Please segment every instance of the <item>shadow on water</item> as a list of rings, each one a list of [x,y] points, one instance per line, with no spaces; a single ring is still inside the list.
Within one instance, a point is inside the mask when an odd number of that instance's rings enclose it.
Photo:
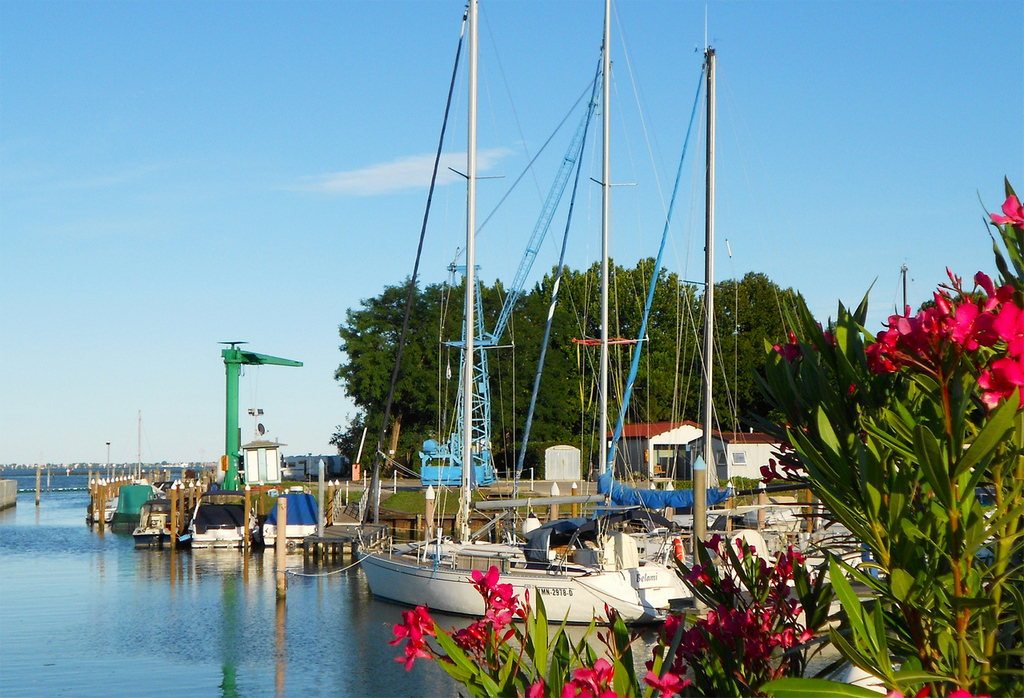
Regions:
[[[270,696],[453,696],[458,691],[454,682],[431,662],[420,662],[408,673],[394,660],[399,648],[387,646],[402,609],[373,599],[358,568],[340,572],[340,565],[317,567],[306,562],[301,555],[290,555],[287,600],[277,604],[272,552],[245,557],[240,551],[135,551],[131,535],[92,532],[84,523],[87,496],[84,492],[44,493],[39,509],[34,506],[34,492],[20,494],[18,507],[0,512],[0,592],[5,608],[0,628],[0,695],[36,696],[125,695]],[[55,489],[62,476],[52,476]]]

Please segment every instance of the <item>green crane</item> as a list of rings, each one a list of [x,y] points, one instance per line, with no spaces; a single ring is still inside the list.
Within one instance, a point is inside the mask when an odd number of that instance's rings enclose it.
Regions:
[[[238,423],[238,393],[240,370],[241,365],[273,365],[301,367],[302,362],[275,357],[242,350],[238,346],[246,342],[220,342],[230,346],[222,351],[226,372],[226,434],[225,445],[226,472],[222,488],[229,490],[239,489],[238,470],[240,447]]]

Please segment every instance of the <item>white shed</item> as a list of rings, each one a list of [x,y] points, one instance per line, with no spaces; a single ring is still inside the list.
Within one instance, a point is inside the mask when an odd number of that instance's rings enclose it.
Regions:
[[[545,449],[545,480],[566,480],[579,481],[581,477],[580,459],[581,455],[580,449],[570,445],[557,445]]]
[[[286,445],[275,441],[258,440],[241,446],[244,454],[244,479],[246,485],[280,484],[281,480],[280,460],[281,456],[280,447]]]

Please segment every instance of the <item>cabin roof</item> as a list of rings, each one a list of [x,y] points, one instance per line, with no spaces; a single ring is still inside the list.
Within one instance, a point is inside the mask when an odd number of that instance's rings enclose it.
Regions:
[[[651,438],[684,426],[689,426],[702,431],[702,425],[690,420],[646,423],[627,424],[623,426],[622,438]],[[716,439],[725,443],[742,444],[773,444],[779,442],[773,437],[765,433],[747,431],[741,432],[722,431],[712,430],[712,436]],[[608,437],[612,436],[614,431],[608,431]]]

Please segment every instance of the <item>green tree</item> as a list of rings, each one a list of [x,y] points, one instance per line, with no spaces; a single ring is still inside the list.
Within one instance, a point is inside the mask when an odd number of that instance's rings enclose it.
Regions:
[[[562,442],[581,446],[585,462],[590,462],[597,448],[599,347],[574,343],[574,339],[600,337],[600,270],[597,264],[584,271],[565,269],[536,407],[525,467],[538,468],[545,448]],[[609,420],[614,426],[634,352],[643,351],[626,422],[699,419],[702,329],[701,295],[672,272],[660,270],[645,342],[613,345],[610,352]],[[389,431],[397,436],[396,457],[406,462],[426,438],[447,439],[453,426],[460,359],[458,350],[444,343],[461,337],[463,289],[440,283],[417,291]],[[791,304],[793,295],[759,274],[748,274],[742,280],[722,282],[717,288],[718,361],[716,371],[716,407],[722,428],[730,428],[765,405],[751,378],[764,365],[763,341],[784,334],[781,309]],[[360,411],[349,425],[338,428],[331,442],[354,457],[364,427],[368,429],[366,452],[372,453],[390,381],[408,286],[393,286],[349,311],[339,330],[345,359],[335,374]],[[554,280],[554,269],[518,299],[508,327],[488,356],[492,407],[492,446],[499,471],[511,468],[516,461],[533,386]],[[611,264],[613,302],[610,314],[612,336],[635,340],[639,331],[654,259],[644,259],[631,269]],[[485,329],[491,329],[507,297],[503,284],[497,280],[493,286],[480,285]]]

